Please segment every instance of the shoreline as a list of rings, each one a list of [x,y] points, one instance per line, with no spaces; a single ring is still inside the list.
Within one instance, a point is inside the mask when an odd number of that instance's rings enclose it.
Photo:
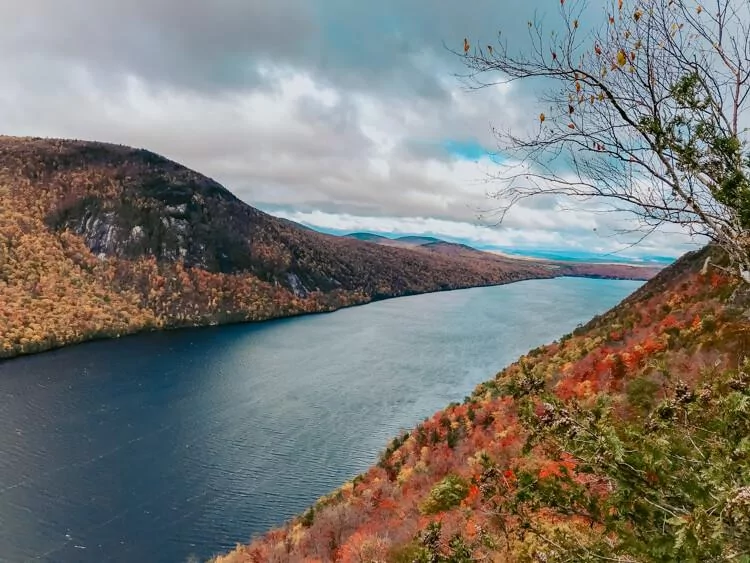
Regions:
[[[564,275],[552,275],[548,277],[538,277],[532,276],[520,279],[488,284],[435,290],[422,292],[407,292],[399,295],[381,296],[373,296],[362,302],[337,306],[329,310],[309,311],[304,311],[288,314],[281,314],[262,319],[231,320],[223,322],[210,322],[198,324],[172,325],[157,327],[142,327],[115,335],[101,334],[62,344],[27,352],[22,352],[7,356],[0,357],[0,364],[19,359],[61,350],[67,348],[93,342],[119,339],[144,334],[191,329],[195,329],[246,324],[258,324],[278,320],[289,319],[306,316],[330,314],[341,310],[359,307],[378,302],[414,296],[473,289],[495,287],[536,280],[549,280],[565,278],[579,278],[599,280],[622,281],[635,281],[645,283],[649,280],[630,277],[624,277],[593,275],[582,275],[566,274]],[[589,264],[583,262],[579,264]]]

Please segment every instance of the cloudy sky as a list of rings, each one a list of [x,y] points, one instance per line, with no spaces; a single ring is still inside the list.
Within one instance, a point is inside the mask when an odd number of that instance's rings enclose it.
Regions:
[[[535,13],[555,10],[552,0],[379,0],[375,2],[344,0],[9,0],[0,2],[0,117],[1,133],[103,140],[148,148],[213,177],[249,203],[267,211],[330,232],[367,231],[402,234],[426,233],[489,248],[604,254],[620,249],[625,241],[612,235],[622,219],[564,209],[552,198],[517,207],[500,228],[477,220],[478,211],[492,207],[485,194],[494,188],[484,180],[503,163],[495,156],[491,127],[524,127],[540,109],[533,92],[514,85],[468,92],[455,75],[462,71],[461,61],[447,49],[460,48],[466,35],[473,41],[490,42],[501,28],[508,40],[523,45],[527,22]],[[679,236],[659,235],[624,253],[628,257],[677,256],[689,248]]]

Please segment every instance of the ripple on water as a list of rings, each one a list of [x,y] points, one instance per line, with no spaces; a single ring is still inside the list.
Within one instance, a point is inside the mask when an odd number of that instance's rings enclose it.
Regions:
[[[244,325],[149,334],[80,346],[0,363],[0,474],[0,561],[182,561],[191,553],[203,558],[234,546],[304,510],[314,500],[370,466],[391,437],[452,401],[460,401],[480,382],[530,348],[552,340],[621,300],[640,285],[636,282],[575,279],[557,279],[403,298],[323,315]]]

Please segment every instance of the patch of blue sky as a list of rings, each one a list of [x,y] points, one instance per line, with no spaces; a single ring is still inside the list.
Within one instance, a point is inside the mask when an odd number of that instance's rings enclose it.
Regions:
[[[486,158],[497,164],[501,164],[504,159],[499,153],[490,151],[476,140],[449,140],[442,141],[441,145],[444,150],[454,158],[471,161],[477,161]]]

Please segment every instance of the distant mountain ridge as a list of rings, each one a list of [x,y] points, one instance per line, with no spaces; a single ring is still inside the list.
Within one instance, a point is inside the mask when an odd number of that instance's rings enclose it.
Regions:
[[[0,358],[35,352],[95,338],[110,337],[150,329],[263,320],[277,317],[327,311],[389,297],[568,275],[646,279],[655,273],[646,269],[568,266],[488,255],[478,257],[468,251],[444,252],[444,241],[429,241],[417,251],[322,234],[249,206],[215,181],[150,151],[105,143],[51,139],[0,137]]]
[[[392,238],[368,232],[356,232],[345,235],[345,237],[390,246],[399,246],[406,247],[423,246],[437,243],[454,244],[435,237],[410,235]]]
[[[446,242],[434,237],[424,236],[403,236],[396,239],[400,242],[405,244],[419,246],[441,242]]]
[[[357,232],[344,235],[345,238],[350,238],[366,242],[370,242],[384,246],[388,246],[406,248],[416,247],[434,243],[440,243],[453,244],[434,237],[424,236],[416,236],[412,235],[393,238],[367,232]]]
[[[641,265],[641,263],[631,260],[617,260],[616,257],[608,259],[599,256],[590,258],[577,257],[573,255],[567,255],[560,251],[532,251],[526,252],[510,251],[496,252],[478,249],[467,244],[452,242],[429,236],[415,236],[411,235],[392,238],[368,232],[355,232],[344,236],[387,246],[412,247],[422,247],[426,249],[441,251],[451,254],[455,254],[459,248],[465,251],[472,251],[483,254],[498,254],[513,258],[536,260],[555,263],[567,263],[571,262],[588,263],[609,263]],[[657,260],[650,260],[644,261],[643,265],[668,264],[673,260],[662,257]]]
[[[359,240],[377,242],[383,240],[393,240],[380,235],[364,232],[358,232],[354,233],[351,233],[345,236]]]
[[[551,253],[538,252],[539,256],[486,251],[465,244],[446,241],[435,237],[423,236],[407,236],[391,238],[371,233],[359,232],[343,236],[379,245],[411,249],[424,253],[430,253],[473,260],[485,260],[491,262],[498,260],[517,260],[558,269],[558,275],[581,276],[603,278],[618,278],[624,271],[630,271],[633,279],[648,279],[666,263],[652,263],[638,264],[630,262],[618,262],[601,259],[590,261],[564,257],[558,253]],[[642,278],[636,273],[642,267],[645,274]]]

